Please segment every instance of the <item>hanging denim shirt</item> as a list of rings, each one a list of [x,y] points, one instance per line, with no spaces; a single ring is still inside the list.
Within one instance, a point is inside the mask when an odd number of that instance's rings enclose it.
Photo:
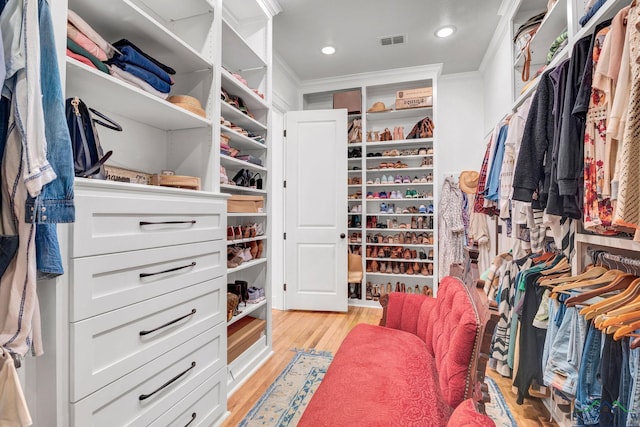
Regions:
[[[487,181],[487,186],[485,192],[485,199],[497,202],[499,200],[500,180],[500,174],[505,151],[505,142],[507,137],[508,125],[503,125],[500,129],[496,145],[496,149]]]
[[[51,277],[64,273],[61,260],[56,223],[67,223],[75,221],[74,192],[74,176],[72,146],[66,123],[64,101],[60,81],[50,10],[47,1],[39,0],[40,56],[42,98],[47,146],[47,159],[57,175],[57,179],[44,186],[38,198],[29,198],[26,203],[26,215],[25,222],[37,222],[36,237],[36,252],[37,266],[40,277]]]

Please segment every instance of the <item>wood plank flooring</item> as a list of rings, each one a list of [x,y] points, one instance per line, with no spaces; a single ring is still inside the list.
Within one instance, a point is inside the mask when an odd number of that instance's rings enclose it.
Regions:
[[[378,324],[382,313],[381,309],[357,307],[349,307],[349,311],[345,313],[311,312],[305,311],[285,311],[273,310],[273,356],[250,378],[234,394],[228,401],[228,409],[231,413],[221,426],[226,427],[237,426],[246,414],[293,357],[292,348],[306,349],[313,348],[335,353],[343,339],[352,328],[359,323]],[[555,426],[556,424],[544,424],[538,421],[539,417],[548,420],[548,414],[541,402],[527,402],[521,406],[515,405],[515,396],[510,390],[510,382],[495,374],[491,374],[502,390],[516,420],[518,426]]]

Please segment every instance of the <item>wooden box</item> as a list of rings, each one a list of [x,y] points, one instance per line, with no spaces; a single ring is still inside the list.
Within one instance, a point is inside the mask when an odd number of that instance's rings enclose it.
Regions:
[[[227,212],[232,213],[259,213],[263,211],[264,205],[264,196],[238,195],[232,195],[227,202]]]
[[[107,180],[122,182],[148,185],[150,181],[151,174],[143,172],[107,165],[105,163],[104,167]]]
[[[227,363],[230,363],[254,344],[262,337],[265,331],[266,321],[262,319],[255,318],[250,316],[247,316],[227,327]]]
[[[432,87],[428,87],[424,88],[421,88],[397,91],[396,94],[396,100],[395,104],[396,110],[405,109],[427,107],[433,106],[433,92]]]
[[[151,185],[172,187],[189,189],[196,190],[201,190],[201,185],[200,178],[191,176],[170,175],[158,174],[153,174],[150,179],[150,183]]]
[[[333,95],[333,109],[337,109],[346,108],[349,114],[360,114],[362,106],[361,92],[358,88],[358,90],[347,91],[335,93]]]

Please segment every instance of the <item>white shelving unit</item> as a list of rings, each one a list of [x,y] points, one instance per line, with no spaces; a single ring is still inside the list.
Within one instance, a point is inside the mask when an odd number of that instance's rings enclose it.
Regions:
[[[76,224],[59,226],[65,273],[39,295],[43,313],[43,335],[47,338],[45,355],[28,363],[25,376],[39,386],[27,389],[27,397],[35,425],[85,426],[138,425],[219,425],[226,415],[226,398],[271,352],[271,310],[269,274],[269,227],[270,207],[267,200],[263,213],[226,214],[226,193],[268,196],[270,186],[268,153],[271,98],[271,16],[260,0],[188,0],[179,4],[160,0],[68,0],[50,3],[64,96],[78,98],[123,126],[122,133],[99,128],[102,149],[114,151],[107,165],[152,174],[165,170],[200,178],[201,191],[76,178]],[[125,38],[149,55],[175,70],[170,95],[188,95],[197,98],[206,114],[202,117],[64,55],[67,9],[73,10],[110,43]],[[226,281],[243,280],[265,289],[266,300],[243,307],[241,315],[226,321]],[[234,361],[227,360],[227,328],[250,317],[259,318],[264,326],[261,335]],[[232,175],[241,167],[260,174],[265,186],[261,190],[219,184],[221,165]],[[228,270],[224,257],[229,246],[255,244],[262,244],[262,257]],[[225,233],[228,220],[230,225],[262,222],[263,235],[227,241]],[[232,147],[262,160],[263,166],[220,154],[220,134],[226,134]],[[252,117],[219,99],[222,86],[230,96],[241,96]],[[165,388],[169,390],[140,405],[138,395]],[[221,124],[220,115],[239,128]],[[232,73],[244,76],[248,84],[241,83]],[[85,358],[83,352],[101,355],[96,358]],[[142,340],[138,331],[150,331]],[[159,325],[162,333],[153,332]]]
[[[332,109],[333,93],[349,90],[360,90],[362,98],[361,114],[349,115],[349,120],[362,119],[363,143],[347,143],[347,151],[361,150],[362,156],[348,159],[348,179],[360,178],[360,184],[347,184],[349,197],[347,201],[348,237],[351,250],[362,253],[364,277],[360,287],[348,286],[349,304],[379,307],[378,295],[374,295],[375,285],[385,285],[391,281],[394,291],[396,282],[403,282],[413,292],[416,284],[437,291],[437,244],[385,243],[374,242],[372,238],[378,234],[392,238],[399,233],[430,234],[432,241],[436,241],[437,231],[435,217],[437,194],[437,124],[436,100],[438,68],[429,68],[417,73],[393,70],[385,76],[375,73],[324,82],[314,82],[303,90],[302,102],[304,110]],[[392,134],[395,127],[403,127],[405,137],[417,122],[427,116],[431,117],[435,124],[434,137],[385,141],[367,141],[367,132],[374,131],[381,133],[388,127]],[[432,86],[434,93],[434,107],[395,110],[396,91]],[[410,263],[421,267],[428,264],[432,272],[426,275],[418,274],[397,274],[370,270],[373,262],[390,262],[398,265]],[[425,258],[416,257],[409,259],[372,256],[367,256],[368,251],[390,248],[414,250],[417,256],[422,250]],[[394,182],[397,175],[422,182],[376,184],[376,179],[392,175]],[[376,102],[383,102],[391,111],[375,113],[366,112]],[[427,228],[414,229],[410,228],[412,218],[423,217]],[[371,228],[373,217],[377,223],[397,224],[398,228]],[[401,198],[374,198],[374,194],[400,192]],[[399,208],[399,213],[380,212],[381,203]],[[399,155],[406,150],[418,150],[422,148],[430,151],[426,155],[411,154]],[[380,163],[398,163],[402,168],[379,168]],[[420,204],[429,210],[429,214],[418,214]],[[407,190],[412,190],[422,197],[407,197]],[[401,212],[415,207],[415,213]],[[384,152],[398,150],[395,156]],[[421,165],[426,158],[431,164]],[[361,210],[353,211],[356,206],[361,206]],[[426,259],[430,252],[433,259]]]
[[[263,184],[262,189],[220,184],[221,191],[233,195],[259,196],[264,198],[264,212],[228,213],[228,226],[233,227],[261,224],[265,235],[227,241],[228,248],[239,246],[261,245],[262,251],[260,258],[247,261],[227,271],[227,282],[232,283],[238,280],[246,281],[249,287],[263,288],[267,299],[257,304],[241,304],[240,313],[227,322],[229,344],[227,385],[229,396],[271,355],[271,303],[270,262],[269,257],[271,244],[270,233],[270,187],[269,170],[271,166],[269,155],[271,108],[272,55],[271,50],[271,17],[259,0],[223,0],[221,23],[221,62],[219,68],[221,87],[231,99],[238,96],[250,114],[245,113],[223,99],[219,101],[221,118],[232,124],[220,124],[220,132],[230,138],[228,145],[240,151],[240,155],[248,155],[261,160],[262,166],[225,155],[220,154],[220,163],[225,169],[230,180],[242,169],[248,170],[254,178],[261,177]],[[239,353],[233,348],[238,342],[237,337],[255,329],[258,324],[260,333],[255,332],[242,342],[243,351]],[[247,83],[243,83],[235,74],[241,76]],[[240,130],[231,126],[239,126]]]

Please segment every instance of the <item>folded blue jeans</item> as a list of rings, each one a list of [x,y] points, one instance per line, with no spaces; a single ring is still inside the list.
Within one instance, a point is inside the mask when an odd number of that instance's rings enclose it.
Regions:
[[[117,54],[112,58],[112,62],[116,64],[128,63],[139,67],[147,71],[151,72],[164,81],[169,84],[171,83],[171,79],[168,73],[167,73],[157,65],[148,59],[130,46],[123,46],[119,48],[121,54]]]
[[[163,93],[170,93],[170,84],[160,78],[155,74],[149,71],[135,65],[127,63],[123,63],[119,61],[113,61],[114,65],[149,83],[152,87],[159,91]]]

